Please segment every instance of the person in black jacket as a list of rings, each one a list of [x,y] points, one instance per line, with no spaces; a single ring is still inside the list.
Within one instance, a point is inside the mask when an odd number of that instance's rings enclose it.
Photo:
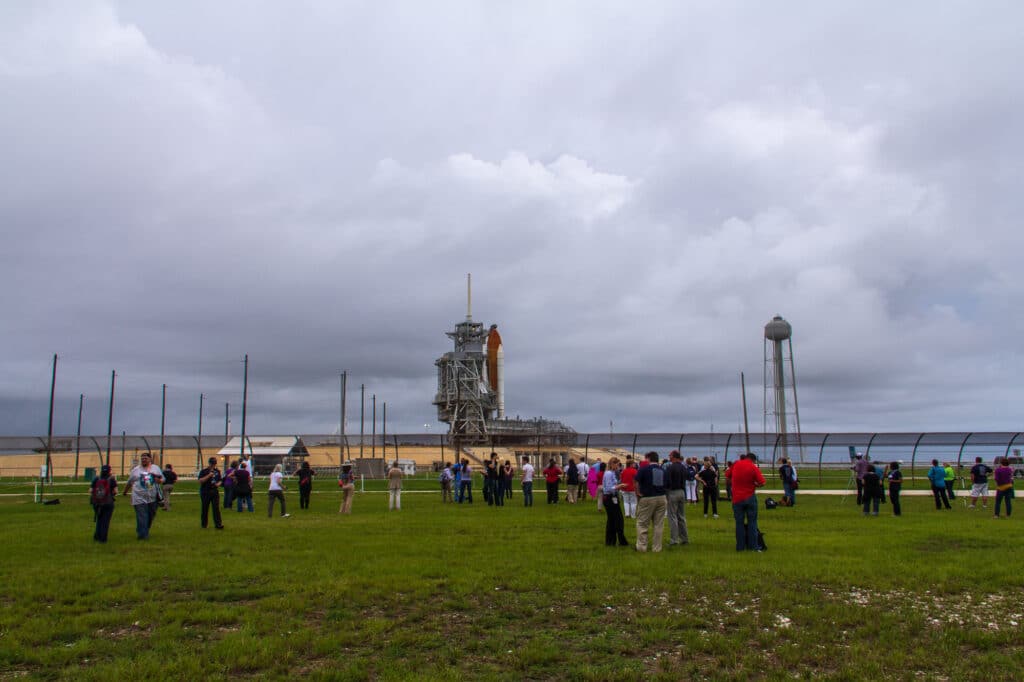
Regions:
[[[216,457],[210,457],[208,461],[208,467],[200,471],[198,478],[202,506],[201,517],[201,527],[205,529],[208,525],[209,510],[212,505],[215,528],[220,529],[224,528],[221,515],[219,489],[222,485],[222,476],[216,465],[217,461]]]
[[[883,494],[881,479],[878,473],[874,467],[870,467],[865,473],[863,479],[863,513],[865,516],[869,515],[869,507],[873,506],[872,515],[878,516],[879,504]]]
[[[163,469],[164,475],[164,481],[162,485],[162,494],[163,498],[162,507],[165,511],[170,511],[170,497],[178,477],[173,468],[172,464],[168,463]]]
[[[303,461],[300,467],[295,474],[298,479],[298,484],[300,495],[300,509],[309,509],[312,486],[312,480],[315,475],[315,471],[311,469],[307,461]]]

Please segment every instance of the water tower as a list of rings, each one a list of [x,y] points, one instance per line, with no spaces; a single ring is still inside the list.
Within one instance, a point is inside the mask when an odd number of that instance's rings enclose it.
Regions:
[[[774,443],[780,456],[795,458],[799,463],[804,463],[792,346],[792,326],[777,314],[764,328],[764,433],[775,435]]]

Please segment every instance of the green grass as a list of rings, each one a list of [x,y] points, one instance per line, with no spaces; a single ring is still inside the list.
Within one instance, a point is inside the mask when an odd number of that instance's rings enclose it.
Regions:
[[[539,489],[535,508],[523,509],[518,489],[510,506],[489,509],[479,498],[474,506],[442,505],[438,494],[405,494],[401,513],[388,513],[380,491],[357,495],[352,516],[338,516],[338,491],[322,481],[314,492],[312,511],[300,511],[294,489],[288,491],[290,519],[266,518],[265,494],[256,494],[257,514],[226,512],[227,532],[200,529],[194,484],[179,485],[172,512],[159,514],[148,544],[135,541],[132,508],[119,499],[107,546],[92,543],[92,515],[85,496],[62,493],[62,505],[44,507],[20,498],[0,498],[0,580],[0,679],[178,679],[227,678],[584,680],[777,679],[1012,679],[1024,665],[1024,585],[1020,520],[992,520],[990,510],[935,512],[929,497],[906,498],[901,519],[883,505],[880,517],[864,518],[849,498],[801,496],[797,508],[759,512],[769,552],[736,554],[730,509],[723,503],[721,519],[706,519],[689,507],[690,545],[645,555],[603,545],[604,516],[592,504],[547,506]],[[412,487],[432,490],[432,480],[418,480]],[[627,537],[635,539],[635,526],[627,519]]]

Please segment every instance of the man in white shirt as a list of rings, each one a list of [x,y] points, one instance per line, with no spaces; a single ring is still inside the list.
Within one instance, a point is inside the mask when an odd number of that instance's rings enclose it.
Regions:
[[[528,456],[523,456],[523,465],[521,469],[521,480],[524,502],[524,506],[528,507],[533,506],[533,482],[534,468],[530,461]]]
[[[149,532],[156,515],[158,503],[159,487],[163,482],[163,471],[153,463],[149,452],[140,454],[140,464],[132,469],[127,482],[124,488],[123,495],[131,494],[131,502],[136,514],[136,531],[138,540],[148,540]]]
[[[584,494],[587,478],[589,471],[589,467],[582,457],[577,465],[578,477],[579,477],[578,482],[577,499],[581,500],[585,499]]]

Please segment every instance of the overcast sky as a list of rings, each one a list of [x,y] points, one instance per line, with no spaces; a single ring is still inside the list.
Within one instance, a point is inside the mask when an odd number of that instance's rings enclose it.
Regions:
[[[79,394],[85,395],[83,432],[105,434],[111,370],[118,371],[114,432],[159,433],[161,385],[167,383],[167,433],[195,433],[200,392],[207,396],[206,431],[223,431],[224,402],[231,403],[233,433],[239,431],[244,355],[249,354],[249,433],[332,433],[339,427],[339,372],[349,371],[348,433],[359,432],[359,385],[388,405],[388,431],[437,432],[434,360],[452,347],[444,333],[465,316],[465,274],[472,271],[474,319],[499,325],[504,344],[508,414],[550,417],[588,431],[729,431],[740,423],[739,373],[746,372],[752,427],[762,422],[763,326],[777,313],[790,321],[804,431],[1023,430],[1020,402],[1024,144],[1024,9],[1018,2],[380,2],[21,2],[0,3],[0,311],[0,435],[46,434],[52,354],[58,353],[56,433],[75,433]]]

